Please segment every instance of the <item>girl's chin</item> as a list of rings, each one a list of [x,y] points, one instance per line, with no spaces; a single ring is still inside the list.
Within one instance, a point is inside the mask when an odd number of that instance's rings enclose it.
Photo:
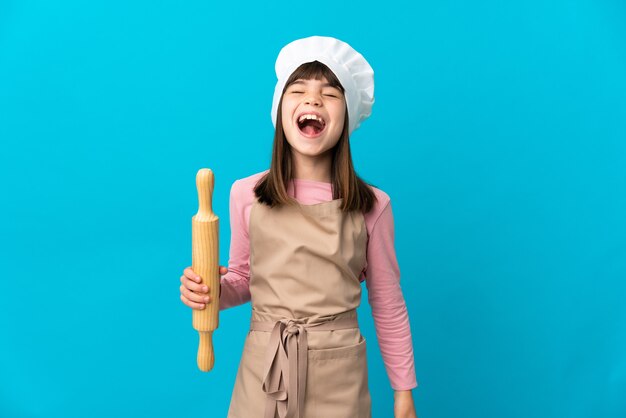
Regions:
[[[326,155],[326,154],[328,150],[318,150],[320,149],[312,150],[308,149],[296,148],[294,146],[293,150],[295,154],[297,154],[302,157],[309,158],[318,158]]]

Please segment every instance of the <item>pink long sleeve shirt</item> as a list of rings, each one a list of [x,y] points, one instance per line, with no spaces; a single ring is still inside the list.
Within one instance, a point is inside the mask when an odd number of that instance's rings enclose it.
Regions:
[[[410,390],[418,386],[415,373],[413,348],[408,314],[399,281],[400,274],[394,246],[394,220],[389,196],[383,191],[371,186],[378,200],[373,209],[364,215],[368,234],[367,255],[367,262],[359,281],[365,281],[379,345],[385,366],[393,390]],[[230,215],[231,237],[228,271],[221,279],[220,310],[243,304],[251,300],[249,288],[250,275],[249,262],[250,254],[248,228],[251,208],[255,200],[254,185],[269,170],[266,170],[235,181],[230,189]],[[288,188],[287,193],[302,204],[314,204],[332,200],[332,190],[331,183],[300,179],[295,179],[295,190],[291,183]]]

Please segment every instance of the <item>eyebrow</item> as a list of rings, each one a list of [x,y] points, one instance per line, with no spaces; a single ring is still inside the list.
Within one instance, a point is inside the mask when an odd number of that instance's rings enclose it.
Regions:
[[[291,85],[300,84],[308,84],[303,81],[299,80],[292,82]],[[329,83],[325,83],[321,85],[323,86],[321,87],[334,87]],[[337,88],[336,86],[335,88]]]

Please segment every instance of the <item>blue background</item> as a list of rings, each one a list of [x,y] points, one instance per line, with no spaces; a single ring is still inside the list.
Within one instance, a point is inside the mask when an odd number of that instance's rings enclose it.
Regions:
[[[622,1],[490,1],[258,3],[191,1],[0,1],[0,281],[0,417],[225,417],[250,314],[250,304],[223,311],[216,336],[216,367],[208,374],[196,369],[197,333],[191,326],[191,311],[179,301],[179,276],[191,262],[191,218],[198,209],[194,174],[204,166],[216,172],[215,211],[221,218],[220,264],[228,263],[228,198],[231,182],[269,167],[273,129],[270,117],[275,59],[283,44],[310,35],[335,35],[363,53],[376,72],[376,100],[372,116],[353,134],[352,154],[359,174],[391,195],[396,225],[396,246],[411,323],[419,387],[413,391],[419,417],[626,417],[626,4]],[[365,292],[358,314],[367,339],[374,418],[392,417],[393,395],[382,361]]]

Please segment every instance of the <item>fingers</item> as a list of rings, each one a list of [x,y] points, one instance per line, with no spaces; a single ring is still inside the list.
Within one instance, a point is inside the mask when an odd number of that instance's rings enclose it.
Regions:
[[[183,303],[188,306],[194,309],[204,309],[206,305],[204,304],[193,302],[188,299],[182,292],[180,297]]]
[[[182,294],[188,299],[194,302],[202,303],[206,303],[210,301],[210,296],[209,296],[205,293],[195,292],[189,289],[182,284],[181,283],[180,290],[181,294]]]
[[[184,276],[188,278],[190,280],[192,280],[197,283],[201,283],[202,281],[199,275],[194,272],[191,267],[188,267],[184,269]]]
[[[201,277],[193,271],[191,267],[184,268],[183,274],[180,278],[181,284],[180,288],[181,298],[184,304],[195,309],[204,309],[207,303],[210,303],[211,297],[209,296],[210,290],[208,286],[202,283]],[[228,273],[228,268],[224,266],[219,266],[219,271],[222,275]]]
[[[209,289],[207,285],[200,283],[202,282],[198,282],[194,279],[191,279],[187,276],[183,275],[180,279],[181,282],[184,287],[194,292],[199,293],[209,293]]]
[[[209,303],[211,299],[208,295],[209,290],[207,286],[199,283],[200,279],[190,268],[184,270],[185,274],[180,277],[181,283],[180,289],[181,295],[181,300],[188,306],[195,309],[204,309],[206,303]]]

